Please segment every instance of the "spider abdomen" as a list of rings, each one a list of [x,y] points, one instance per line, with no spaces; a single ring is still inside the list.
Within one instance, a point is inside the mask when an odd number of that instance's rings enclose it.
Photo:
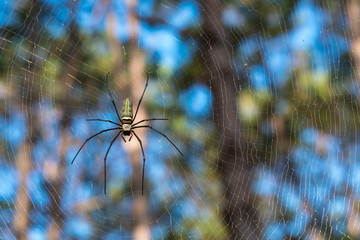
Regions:
[[[133,119],[133,109],[132,102],[130,98],[126,98],[123,103],[121,115],[121,122],[123,125],[127,124],[131,124]],[[130,130],[131,129],[127,130],[130,131]]]

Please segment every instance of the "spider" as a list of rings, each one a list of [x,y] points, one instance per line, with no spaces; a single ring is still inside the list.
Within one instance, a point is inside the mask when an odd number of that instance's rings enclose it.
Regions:
[[[108,79],[109,71],[106,75],[106,86],[114,108],[116,112],[119,122],[116,122],[104,119],[87,119],[87,121],[99,121],[111,123],[117,126],[116,127],[103,130],[93,135],[87,139],[85,141],[79,149],[71,163],[72,164],[81,150],[88,141],[104,132],[113,131],[119,131],[116,135],[112,140],[104,158],[104,194],[106,194],[106,160],[111,147],[115,141],[120,135],[126,144],[125,136],[130,136],[128,141],[130,142],[134,134],[140,145],[142,153],[143,158],[142,179],[142,194],[143,196],[144,182],[145,156],[141,140],[135,132],[134,129],[143,128],[149,128],[154,131],[160,134],[168,140],[176,149],[179,153],[183,156],[182,152],[178,149],[174,143],[163,133],[155,129],[149,125],[145,125],[139,126],[138,124],[149,121],[158,120],[169,120],[166,118],[154,118],[144,119],[134,123],[141,103],[147,87],[148,85],[149,75],[147,72],[146,75],[147,75],[146,84],[143,92],[136,109],[135,115],[133,116],[132,102],[130,98],[126,98],[123,103],[121,117],[120,116],[110,90],[108,86]]]

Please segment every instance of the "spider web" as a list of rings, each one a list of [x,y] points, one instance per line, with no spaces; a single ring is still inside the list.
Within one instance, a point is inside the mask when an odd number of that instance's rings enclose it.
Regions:
[[[143,52],[145,68],[138,66],[135,71],[150,72],[149,85],[141,106],[149,117],[169,118],[169,121],[153,121],[152,126],[166,134],[184,154],[182,158],[165,138],[153,131],[139,131],[144,144],[146,163],[145,196],[140,198],[135,186],[134,170],[130,152],[139,145],[135,139],[125,144],[119,137],[110,150],[107,160],[107,195],[103,195],[104,179],[104,156],[116,132],[104,133],[89,141],[77,157],[74,164],[70,164],[81,145],[87,138],[114,125],[107,123],[85,121],[91,117],[118,121],[104,82],[106,72],[110,71],[109,84],[119,110],[124,99],[132,92],[142,93],[146,76],[136,88],[131,82],[131,36],[130,1],[34,1],[3,1],[0,10],[0,61],[1,67],[0,144],[0,233],[1,239],[49,239],[53,236],[64,239],[133,239],[140,222],[144,222],[151,239],[356,239],[360,237],[359,198],[359,170],[357,145],[358,105],[357,60],[353,50],[358,33],[351,26],[353,1],[347,1],[344,7],[328,1],[225,1],[196,2],[192,1],[138,1],[135,7],[139,23],[135,52]],[[143,219],[136,216],[137,198],[145,201]],[[133,99],[135,108],[139,99]],[[244,171],[250,177],[244,180]],[[137,161],[142,162],[141,152]]]

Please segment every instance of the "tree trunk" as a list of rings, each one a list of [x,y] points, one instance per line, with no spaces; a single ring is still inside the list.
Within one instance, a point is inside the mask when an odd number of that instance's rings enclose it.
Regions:
[[[17,194],[15,205],[15,213],[13,221],[16,239],[23,240],[27,239],[26,235],[29,222],[29,215],[31,207],[30,202],[29,196],[27,188],[27,179],[32,167],[31,155],[32,149],[32,144],[27,138],[20,148],[18,154],[16,158],[16,165],[20,174],[19,188]]]
[[[122,51],[121,44],[116,38],[113,32],[114,27],[116,23],[116,15],[110,12],[107,18],[107,33],[114,66],[113,71],[113,75],[116,81],[121,83],[116,85],[119,92],[123,99],[130,97],[133,101],[134,115],[139,100],[145,86],[144,69],[144,61],[142,52],[137,47],[138,22],[139,22],[136,11],[137,0],[131,0],[127,2],[130,14],[129,13],[130,32],[131,38],[129,44],[129,72],[127,73],[122,70],[124,63],[122,56]],[[131,182],[132,191],[134,195],[133,214],[134,219],[133,226],[133,239],[142,239],[146,240],[151,238],[150,232],[146,220],[148,216],[147,211],[147,201],[146,194],[142,197],[141,193],[142,185],[141,179],[142,173],[142,155],[139,143],[134,135],[130,142],[123,143],[125,151],[128,153],[133,171]],[[139,110],[136,118],[137,120],[145,118],[146,114],[142,104]],[[144,148],[146,143],[145,136],[145,131],[141,130],[136,132],[142,142]],[[131,87],[131,91],[127,90]],[[146,192],[146,187],[144,187],[145,191]],[[129,80],[125,76],[126,74]]]
[[[239,80],[235,73],[233,57],[229,43],[227,31],[222,22],[222,0],[201,0],[202,14],[204,20],[203,31],[200,35],[204,45],[204,61],[208,72],[206,78],[212,91],[214,96],[213,114],[219,140],[219,156],[218,163],[219,169],[225,188],[224,218],[228,227],[229,233],[231,239],[259,239],[258,234],[258,228],[257,213],[255,207],[254,198],[251,192],[251,181],[253,178],[251,155],[249,147],[246,143],[241,134],[241,125],[239,120],[237,100],[237,92],[241,83],[244,83],[245,79]]]
[[[354,70],[355,76],[359,84],[360,84],[360,31],[359,27],[360,19],[360,2],[357,0],[347,0],[344,4],[348,7],[345,10],[347,13],[350,31],[349,32],[350,37],[351,41],[350,52],[354,60]]]
[[[51,185],[46,189],[48,189],[51,202],[50,214],[52,218],[52,222],[48,230],[48,239],[60,239],[60,234],[64,219],[64,214],[61,208],[61,198],[64,180],[64,174],[67,162],[66,161],[66,154],[71,143],[71,137],[69,133],[70,123],[71,125],[72,105],[70,89],[74,82],[74,78],[71,76],[76,76],[77,72],[81,63],[82,52],[81,51],[82,47],[79,39],[77,36],[78,32],[74,21],[70,25],[70,33],[65,50],[65,53],[63,57],[64,63],[61,77],[60,78],[61,94],[62,98],[60,99],[58,108],[62,115],[60,122],[60,132],[59,157],[60,161],[59,164],[50,164],[50,168],[55,168],[56,170],[44,171],[47,177],[48,184]]]
[[[129,151],[131,162],[133,168],[132,181],[132,187],[134,196],[133,213],[134,218],[133,235],[133,240],[144,240],[151,239],[150,229],[147,223],[148,213],[147,214],[148,201],[146,197],[146,187],[144,186],[145,193],[142,197],[142,183],[141,179],[142,173],[142,168],[143,160],[140,145],[135,136],[132,141],[127,143],[126,147]],[[129,54],[130,58],[129,67],[129,77],[132,85],[131,92],[134,108],[134,114],[142,93],[145,86],[144,61],[143,54],[137,45],[138,40],[137,38],[139,21],[136,12],[137,0],[129,0],[128,4],[130,11],[129,21],[130,25],[131,39],[129,45]],[[146,118],[146,114],[144,108],[144,102],[143,102],[137,113],[136,120],[138,120]],[[141,130],[136,132],[142,142],[144,149],[146,144],[145,137],[145,131]]]
[[[36,142],[36,125],[37,121],[34,118],[32,110],[33,100],[33,90],[35,79],[36,64],[35,63],[34,54],[30,54],[28,60],[24,64],[24,80],[22,84],[22,93],[20,94],[22,103],[22,110],[25,115],[25,119],[27,126],[27,136],[24,142],[20,147],[16,159],[16,165],[20,174],[19,188],[18,189],[15,205],[15,210],[13,222],[14,228],[14,234],[16,238],[20,240],[27,239],[26,232],[27,234],[29,223],[29,219],[31,207],[27,186],[27,180],[32,168],[32,160],[31,158],[33,146]],[[27,17],[24,24],[25,28],[20,31],[24,38],[28,38],[31,43],[30,53],[34,53],[38,42],[37,27],[37,21],[36,16],[40,13],[41,5],[37,0],[33,0]]]
[[[117,22],[117,18],[115,12],[110,12],[107,16],[107,20],[106,31],[108,42],[111,54],[111,61],[112,67],[111,72],[112,78],[117,82],[122,84],[116,84],[115,88],[118,93],[116,94],[125,97],[132,97],[128,93],[129,86],[128,81],[125,81],[123,67],[124,69],[123,50],[123,46],[121,42],[117,38],[114,33],[114,29],[116,29]]]

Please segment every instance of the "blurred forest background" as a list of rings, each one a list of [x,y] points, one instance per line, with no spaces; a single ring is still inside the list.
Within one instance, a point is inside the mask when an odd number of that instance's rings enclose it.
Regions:
[[[271,240],[290,239],[324,240],[329,239],[360,239],[360,147],[358,143],[360,78],[360,0],[296,0],[118,0],[76,1],[54,0],[0,0],[0,239],[267,239]],[[150,75],[149,85],[137,118],[163,117],[170,120],[151,122],[153,126],[168,135],[185,155],[180,155],[165,138],[150,129],[137,131],[145,146],[146,163],[144,196],[140,195],[142,158],[139,143],[135,140],[125,143],[119,138],[114,144],[107,158],[107,195],[103,194],[104,178],[103,167],[105,154],[114,136],[112,132],[102,134],[88,142],[71,166],[71,161],[83,142],[94,134],[113,125],[106,123],[85,121],[89,118],[117,119],[104,82],[107,71],[111,90],[119,109],[125,97],[133,98],[135,108],[146,83],[146,72]]]

